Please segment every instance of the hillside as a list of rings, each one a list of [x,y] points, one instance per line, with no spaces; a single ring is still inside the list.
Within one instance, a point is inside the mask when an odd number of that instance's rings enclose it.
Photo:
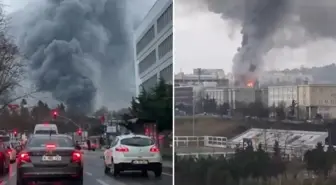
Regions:
[[[312,75],[314,82],[312,83],[336,83],[336,72],[335,74],[336,69],[336,65],[334,62],[333,64],[327,65],[320,67],[305,68],[305,67],[300,68],[281,70],[283,71],[276,71],[279,72],[284,72],[290,74],[300,73],[308,75]]]

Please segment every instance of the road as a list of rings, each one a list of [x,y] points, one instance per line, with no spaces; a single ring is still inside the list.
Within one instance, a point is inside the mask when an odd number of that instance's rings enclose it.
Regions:
[[[143,177],[140,173],[132,172],[126,172],[121,174],[120,177],[115,178],[111,175],[105,175],[103,169],[103,162],[100,157],[100,153],[98,151],[97,153],[93,152],[87,153],[85,151],[84,158],[84,185],[112,185],[110,184],[119,185],[172,185],[172,176],[168,173],[164,173],[161,178],[155,178],[153,174],[150,171],[148,177]],[[5,176],[0,178],[0,185],[16,185],[16,164],[12,164],[10,169],[10,173]],[[64,183],[53,183],[59,185]]]

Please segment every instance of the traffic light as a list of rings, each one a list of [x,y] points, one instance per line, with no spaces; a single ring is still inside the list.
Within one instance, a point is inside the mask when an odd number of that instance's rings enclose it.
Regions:
[[[56,119],[58,115],[57,111],[54,111],[53,114],[53,119]]]
[[[16,136],[17,138],[17,131],[15,129],[13,133],[15,138]]]
[[[77,133],[79,136],[82,136],[82,131],[83,130],[79,129],[78,128]]]
[[[103,125],[105,122],[105,116],[104,115],[100,117],[100,120]]]

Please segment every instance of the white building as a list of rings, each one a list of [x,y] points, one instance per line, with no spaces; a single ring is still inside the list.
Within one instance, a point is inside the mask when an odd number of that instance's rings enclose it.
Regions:
[[[270,107],[274,105],[277,106],[281,103],[284,103],[286,107],[290,106],[291,105],[293,100],[297,101],[298,99],[298,86],[294,85],[292,86],[269,86],[268,89],[268,106]]]
[[[155,85],[160,78],[164,79],[171,84],[172,80],[172,75],[173,71],[172,62],[173,33],[172,24],[173,19],[172,0],[157,0],[157,1],[141,23],[135,31],[135,44],[135,69],[137,89],[138,94],[142,86],[146,89],[149,89]]]

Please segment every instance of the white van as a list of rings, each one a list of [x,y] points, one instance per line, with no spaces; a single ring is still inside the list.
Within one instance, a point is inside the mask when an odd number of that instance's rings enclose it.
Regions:
[[[34,134],[58,134],[58,129],[56,125],[57,124],[36,124],[34,130]]]

